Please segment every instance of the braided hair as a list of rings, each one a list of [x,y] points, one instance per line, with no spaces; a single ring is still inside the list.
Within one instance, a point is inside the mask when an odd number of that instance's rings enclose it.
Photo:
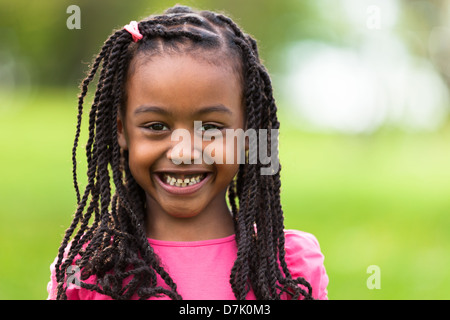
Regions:
[[[69,266],[75,264],[82,270],[80,281],[95,275],[96,283],[79,282],[81,287],[118,299],[129,299],[136,296],[142,299],[164,295],[172,299],[181,299],[176,284],[163,267],[148,241],[145,231],[145,193],[132,176],[128,164],[128,151],[121,149],[118,143],[117,117],[125,108],[126,95],[125,84],[129,71],[131,59],[139,53],[152,54],[169,50],[201,50],[206,53],[224,53],[232,59],[242,79],[247,129],[254,129],[278,129],[277,109],[273,96],[270,78],[258,55],[256,40],[244,33],[229,17],[207,11],[198,12],[184,6],[174,6],[161,15],[151,16],[137,24],[144,39],[133,43],[131,34],[123,29],[115,31],[106,41],[95,59],[87,76],[82,83],[79,97],[77,123],[72,155],[74,186],[77,198],[77,206],[72,223],[67,230],[60,246],[56,265],[57,299],[67,299],[65,277]],[[312,289],[309,283],[301,277],[293,280],[285,260],[285,245],[283,214],[280,199],[280,169],[274,175],[261,175],[260,170],[264,167],[253,152],[246,156],[245,163],[239,165],[239,171],[228,187],[228,198],[233,216],[237,247],[237,257],[230,274],[230,283],[236,299],[245,299],[251,288],[258,299],[280,299],[282,293],[287,293],[294,299],[312,299]],[[81,194],[77,178],[77,149],[80,136],[84,99],[98,71],[99,75],[97,87],[89,115],[89,135],[86,146],[87,168],[87,183],[83,194]],[[166,286],[157,286],[157,275],[165,282]],[[272,138],[269,133],[269,147]],[[124,285],[125,279],[132,279]]]

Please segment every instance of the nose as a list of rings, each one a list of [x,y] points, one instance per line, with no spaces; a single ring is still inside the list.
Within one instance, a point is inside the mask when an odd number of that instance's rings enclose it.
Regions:
[[[202,143],[201,138],[192,133],[188,130],[184,129],[177,129],[172,132],[171,139],[171,147],[167,150],[166,157],[176,165],[183,164],[202,164]]]

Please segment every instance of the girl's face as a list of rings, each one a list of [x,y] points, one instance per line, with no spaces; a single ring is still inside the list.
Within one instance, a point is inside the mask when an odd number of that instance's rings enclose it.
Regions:
[[[143,57],[134,59],[134,68],[127,80],[127,101],[125,114],[118,119],[119,145],[129,151],[129,166],[134,179],[146,191],[149,212],[156,211],[178,218],[186,218],[198,215],[206,211],[217,210],[217,206],[226,206],[225,200],[226,188],[238,171],[239,165],[236,161],[228,165],[225,158],[227,151],[225,129],[244,129],[244,115],[242,101],[242,87],[238,76],[231,69],[216,65],[188,55],[158,55],[147,59]],[[202,140],[202,134],[206,134],[205,130],[217,129],[222,132],[223,138],[213,143],[222,148],[215,148],[214,159],[223,158],[222,164],[215,162],[211,164],[202,160],[200,164],[195,164],[195,159],[201,159],[205,149],[211,142]],[[180,142],[190,144],[190,156],[191,164],[174,164],[182,159],[186,161],[186,157],[174,159],[180,152],[172,152],[175,146],[180,147]],[[188,131],[190,141],[172,139],[172,132],[177,129],[184,129]],[[194,121],[202,121],[201,129],[194,133]],[[194,138],[203,142],[194,145]],[[233,150],[227,149],[237,155],[236,145]]]

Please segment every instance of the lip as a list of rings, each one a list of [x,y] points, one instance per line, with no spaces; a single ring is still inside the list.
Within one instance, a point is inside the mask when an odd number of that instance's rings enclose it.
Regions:
[[[207,176],[201,181],[195,185],[182,187],[172,186],[165,183],[161,180],[160,175],[164,171],[158,171],[153,174],[157,183],[167,192],[172,194],[181,195],[188,195],[194,193],[204,186],[212,177],[212,173],[203,171],[179,171],[169,170],[164,172],[169,172],[181,174],[198,174],[203,173]]]
[[[152,172],[156,174],[167,173],[184,174],[188,175],[193,174],[207,174],[211,173],[211,172],[204,169],[191,169],[187,170],[173,169],[157,169],[159,170],[155,170]]]

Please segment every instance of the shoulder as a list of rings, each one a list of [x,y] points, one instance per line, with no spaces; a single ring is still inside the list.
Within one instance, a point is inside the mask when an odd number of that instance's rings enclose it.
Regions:
[[[70,275],[65,281],[67,300],[76,300],[80,299],[79,294],[81,288],[76,284],[78,279],[80,275],[80,271],[76,266],[76,262],[80,257],[80,255],[77,255],[69,267],[67,271]],[[57,296],[57,291],[58,283],[56,277],[56,267],[58,260],[58,255],[50,265],[50,280],[47,285],[47,289],[48,295],[47,300],[56,300]],[[70,241],[64,251],[62,263],[66,260],[70,250],[73,241]],[[86,243],[83,247],[87,247]]]
[[[316,299],[327,299],[327,286],[329,281],[324,264],[324,256],[321,251],[319,243],[315,236],[306,232],[295,230],[285,230],[285,259],[289,270],[293,278],[302,277],[310,283],[313,289],[313,297]]]

